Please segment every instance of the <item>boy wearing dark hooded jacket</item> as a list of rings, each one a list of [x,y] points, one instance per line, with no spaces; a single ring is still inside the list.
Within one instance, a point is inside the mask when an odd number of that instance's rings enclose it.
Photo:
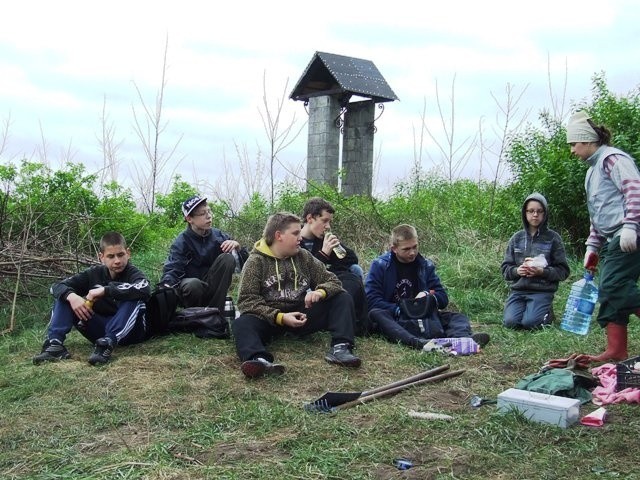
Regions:
[[[351,296],[344,291],[337,277],[309,252],[301,247],[301,219],[295,215],[288,213],[275,213],[267,221],[262,239],[256,243],[245,264],[239,287],[238,306],[241,315],[231,323],[238,355],[242,363],[241,370],[246,377],[255,378],[267,374],[284,374],[284,365],[274,363],[274,357],[266,348],[266,344],[275,336],[286,332],[301,335],[327,330],[331,333],[331,348],[324,358],[327,362],[349,367],[360,367],[361,360],[352,353],[354,346],[355,311]]]
[[[567,278],[570,272],[566,257],[564,245],[558,233],[548,228],[548,204],[546,198],[538,193],[533,193],[524,200],[522,212],[523,229],[515,233],[509,241],[501,267],[503,277],[510,282],[510,293],[505,304],[503,322],[504,326],[510,328],[535,329],[549,324],[553,321],[552,302],[559,283]]]

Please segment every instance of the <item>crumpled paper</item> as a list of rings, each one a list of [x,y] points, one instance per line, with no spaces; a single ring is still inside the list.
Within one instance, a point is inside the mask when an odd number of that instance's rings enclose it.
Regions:
[[[548,264],[548,263],[544,255],[545,254],[539,254],[539,255],[525,259],[524,264],[525,266],[536,267],[545,268]]]

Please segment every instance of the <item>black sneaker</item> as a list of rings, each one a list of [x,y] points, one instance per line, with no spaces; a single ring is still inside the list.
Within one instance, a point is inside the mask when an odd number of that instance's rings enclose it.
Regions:
[[[490,339],[490,338],[489,334],[485,333],[474,333],[471,338],[481,347],[483,347],[489,343]]]
[[[71,355],[61,341],[56,339],[51,340],[47,339],[43,345],[41,353],[33,357],[33,363],[37,365],[44,362],[64,360],[65,359],[69,359]]]
[[[92,365],[101,365],[105,364],[109,362],[114,348],[113,342],[110,338],[104,337],[97,340],[95,346],[94,352],[90,356],[87,361]]]
[[[248,378],[257,378],[266,375],[281,375],[285,373],[285,369],[284,365],[270,362],[261,357],[257,357],[257,358],[245,361],[241,365],[241,372]]]
[[[340,343],[331,347],[330,351],[325,356],[325,360],[330,363],[348,367],[358,368],[361,364],[361,360],[357,356],[353,355],[351,345],[347,343]]]

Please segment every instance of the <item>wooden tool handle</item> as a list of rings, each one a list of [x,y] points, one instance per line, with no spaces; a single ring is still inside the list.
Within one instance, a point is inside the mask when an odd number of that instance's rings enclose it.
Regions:
[[[428,370],[419,373],[401,380],[382,386],[373,389],[369,391],[363,392],[361,393],[361,397],[367,396],[387,390],[393,388],[403,385],[415,382],[415,381],[434,376],[450,368],[451,367],[447,364]]]
[[[335,410],[342,410],[358,405],[366,403],[372,400],[396,393],[405,389],[426,383],[430,383],[435,382],[460,375],[466,370],[458,370],[456,371],[444,373],[401,385],[399,386],[375,393],[362,396],[354,400],[335,407]]]

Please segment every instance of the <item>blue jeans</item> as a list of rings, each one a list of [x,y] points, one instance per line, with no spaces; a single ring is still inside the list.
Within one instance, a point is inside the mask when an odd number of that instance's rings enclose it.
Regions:
[[[354,264],[349,267],[349,272],[350,272],[358,276],[362,279],[364,279],[364,272],[362,268],[359,264]]]
[[[47,339],[56,339],[63,343],[67,335],[74,326],[86,338],[94,344],[98,338],[108,337],[116,344],[124,345],[138,343],[145,339],[145,321],[144,317],[145,305],[143,301],[131,301],[121,302],[115,315],[111,316],[100,315],[95,313],[88,322],[82,321],[76,317],[68,302],[61,300],[55,300],[47,334]]]
[[[503,317],[503,325],[508,328],[512,328],[533,329],[552,323],[552,304],[554,296],[554,292],[534,292],[512,291],[507,300],[505,305]]]

